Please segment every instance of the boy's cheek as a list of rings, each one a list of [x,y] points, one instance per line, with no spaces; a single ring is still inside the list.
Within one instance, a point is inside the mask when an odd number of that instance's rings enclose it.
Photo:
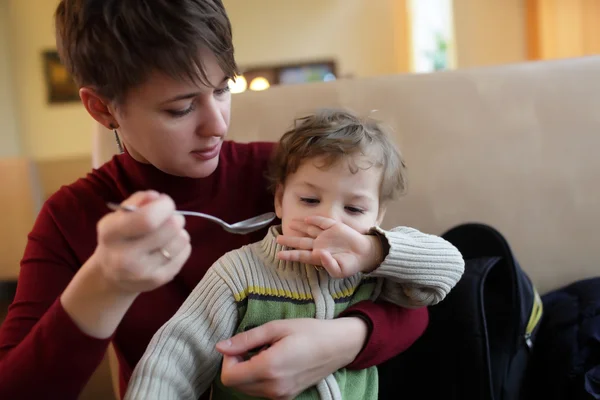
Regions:
[[[377,215],[370,213],[355,219],[351,219],[347,221],[344,221],[344,223],[360,233],[364,235],[369,233],[370,229],[377,225],[379,225],[377,219]]]

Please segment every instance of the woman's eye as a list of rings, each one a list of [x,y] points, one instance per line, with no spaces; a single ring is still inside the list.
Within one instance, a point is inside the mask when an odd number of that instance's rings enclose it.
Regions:
[[[218,96],[221,96],[229,92],[230,90],[229,86],[225,86],[227,87],[216,89],[214,93]]]
[[[310,198],[302,197],[300,198],[301,202],[312,205],[317,204],[319,204],[319,200],[314,198]]]
[[[364,214],[365,210],[362,209],[357,207],[350,206],[346,206],[345,209],[349,212],[353,214]]]
[[[167,110],[167,112],[171,115],[175,117],[182,117],[192,112],[195,108],[195,103],[192,103],[188,108],[181,110]]]

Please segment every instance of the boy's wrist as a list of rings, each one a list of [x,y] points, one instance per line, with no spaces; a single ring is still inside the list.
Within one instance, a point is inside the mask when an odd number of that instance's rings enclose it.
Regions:
[[[369,242],[369,250],[367,258],[367,262],[364,264],[368,267],[362,272],[369,273],[376,269],[385,259],[389,251],[389,246],[386,239],[376,232],[374,231],[366,235]]]

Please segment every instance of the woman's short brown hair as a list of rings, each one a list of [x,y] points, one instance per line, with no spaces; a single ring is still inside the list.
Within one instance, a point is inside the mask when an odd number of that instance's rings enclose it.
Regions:
[[[109,100],[120,100],[129,89],[143,83],[151,71],[157,70],[174,78],[185,79],[209,85],[204,66],[200,57],[200,49],[207,49],[215,55],[221,68],[228,78],[234,77],[237,73],[233,47],[231,25],[221,0],[150,0],[141,2],[136,0],[61,0],[56,9],[55,18],[57,47],[63,62],[79,86],[91,86]]]
[[[399,151],[392,141],[389,134],[381,123],[369,117],[365,118],[360,118],[349,111],[337,109],[321,109],[315,113],[295,120],[294,126],[283,135],[279,142],[271,163],[268,176],[273,190],[279,185],[285,184],[286,178],[297,170],[304,161],[318,157],[323,157],[324,163],[323,167],[327,168],[341,160],[350,156],[359,154],[365,156],[370,160],[367,168],[373,166],[382,168],[383,173],[380,191],[380,202],[383,203],[396,198],[406,190],[405,164]],[[349,159],[349,168],[354,173],[360,168],[366,167],[356,165]]]

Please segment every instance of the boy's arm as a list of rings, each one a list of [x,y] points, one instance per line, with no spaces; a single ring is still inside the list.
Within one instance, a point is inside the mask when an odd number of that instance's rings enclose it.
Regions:
[[[236,305],[232,291],[218,273],[215,263],[208,271],[174,316],[161,327],[153,337],[146,351],[137,365],[129,384],[125,400],[176,399],[198,399],[207,390],[218,373],[223,356],[216,350],[216,343],[230,337],[234,332],[238,322]]]
[[[464,261],[459,251],[449,242],[438,236],[423,233],[415,229],[407,227],[400,227],[387,231],[377,227],[372,228],[369,235],[362,234],[347,225],[330,218],[318,216],[311,216],[295,225],[294,229],[313,239],[309,240],[302,236],[279,235],[276,242],[289,248],[278,253],[279,260],[298,261],[324,267],[330,275],[337,278],[351,276],[358,272],[366,273],[370,276],[387,280],[395,284],[386,286],[384,295],[385,299],[406,307],[418,307],[436,304],[442,300],[456,284],[464,272]]]
[[[353,362],[346,367],[350,369],[361,369],[381,364],[406,350],[424,333],[429,321],[428,309],[423,306],[436,304],[444,298],[460,279],[464,271],[464,261],[459,251],[451,244],[439,236],[429,235],[409,227],[399,227],[388,231],[378,228],[373,231],[381,237],[385,256],[383,262],[369,275],[385,279],[380,299],[385,302],[363,301],[345,311],[340,317],[354,316],[363,319],[369,327],[369,333],[363,348]]]
[[[382,263],[367,275],[385,279],[380,299],[408,308],[417,308],[436,304],[443,300],[460,279],[464,271],[464,261],[460,252],[449,242],[438,236],[423,233],[415,229],[407,227],[400,227],[387,231],[377,227],[372,230],[381,238],[383,247],[390,247]]]

